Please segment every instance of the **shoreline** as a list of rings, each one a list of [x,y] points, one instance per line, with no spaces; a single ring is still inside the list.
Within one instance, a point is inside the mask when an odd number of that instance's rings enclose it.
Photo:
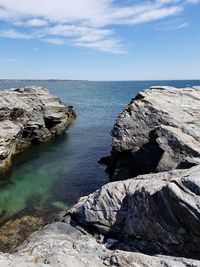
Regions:
[[[126,82],[162,82],[179,81],[200,81],[200,78],[194,78],[190,79],[138,79],[134,80],[130,79],[124,80],[96,80],[80,79],[82,80],[74,79],[0,79],[0,83],[15,82],[89,82],[87,83],[94,82]],[[189,84],[188,86],[190,86]]]
[[[51,223],[30,236],[17,250],[12,256],[16,262],[31,262],[35,259],[35,264],[49,263],[52,267],[57,266],[58,262],[70,264],[69,266],[85,266],[92,262],[94,266],[135,266],[136,262],[143,267],[147,262],[152,266],[160,266],[164,263],[168,266],[175,266],[176,262],[182,266],[200,266],[198,255],[199,239],[198,240],[199,223],[195,218],[199,211],[197,206],[199,197],[198,192],[199,188],[198,177],[200,162],[200,151],[198,139],[198,123],[193,128],[188,121],[196,122],[199,114],[199,87],[187,88],[180,90],[174,88],[158,86],[139,93],[120,114],[112,132],[113,136],[112,149],[119,154],[115,166],[113,179],[115,182],[108,183],[90,195],[83,197],[65,213],[60,215],[57,223]],[[138,163],[142,162],[146,164],[152,160],[152,166],[145,170],[146,174],[141,172],[141,168],[132,169]],[[124,151],[129,151],[128,158],[124,156]],[[194,167],[188,166],[187,162],[198,166]],[[9,261],[4,255],[2,260]],[[189,103],[194,105],[191,111]],[[140,158],[134,157],[134,152]],[[52,249],[49,255],[49,245]],[[152,154],[156,156],[154,161]],[[80,265],[83,261],[85,265]]]

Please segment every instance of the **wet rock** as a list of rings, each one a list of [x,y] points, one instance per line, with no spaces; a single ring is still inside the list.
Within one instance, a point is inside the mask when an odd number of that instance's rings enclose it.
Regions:
[[[31,233],[37,230],[44,225],[44,221],[42,217],[39,217],[27,215],[19,218],[14,218],[9,220],[1,226],[0,227],[0,251],[9,252],[13,252],[17,246],[23,242]]]
[[[50,95],[47,89],[39,87],[25,87],[27,88],[3,90],[0,91],[0,173],[5,172],[11,165],[13,155],[17,154],[33,144],[41,142],[45,142],[63,133],[66,128],[67,128],[75,117],[75,113],[72,106],[67,106],[63,103],[57,97]]]

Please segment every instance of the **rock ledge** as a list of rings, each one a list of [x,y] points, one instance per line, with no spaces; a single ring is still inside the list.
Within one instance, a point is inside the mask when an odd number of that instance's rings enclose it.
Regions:
[[[41,142],[45,142],[63,133],[67,126],[71,123],[75,116],[75,113],[72,106],[67,106],[58,99],[60,98],[50,95],[47,89],[40,87],[24,87],[26,88],[2,90],[0,92],[0,173],[6,172],[11,165],[13,155],[17,154],[33,144]]]

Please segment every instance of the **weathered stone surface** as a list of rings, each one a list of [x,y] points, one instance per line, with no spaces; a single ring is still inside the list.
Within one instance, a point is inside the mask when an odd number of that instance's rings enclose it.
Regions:
[[[48,225],[41,230],[31,235],[29,239],[19,248],[19,251],[12,255],[6,254],[0,254],[0,266],[5,267],[41,267],[45,266],[54,267],[86,267],[90,266],[95,267],[111,266],[128,267],[159,267],[163,266],[168,267],[195,267],[200,266],[200,261],[183,258],[170,257],[159,255],[150,256],[139,253],[121,251],[119,250],[113,251],[106,248],[106,244],[97,243],[94,237],[82,230],[78,227],[76,228],[68,224],[59,222]]]
[[[113,180],[117,180],[127,178],[134,177],[140,174],[186,168],[200,164],[200,91],[198,87],[179,89],[168,87],[154,87],[139,93],[124,110],[119,116],[115,125],[112,131],[113,138],[112,143],[112,151],[109,163],[109,169]]]
[[[39,231],[31,235],[14,254],[0,254],[0,266],[7,267],[31,267],[36,266],[65,267],[88,266],[99,267],[103,266],[140,267],[180,267],[200,267],[200,156],[200,147],[199,143],[200,133],[200,110],[199,106],[200,92],[198,87],[182,89],[164,87],[148,90],[140,93],[135,98],[120,115],[113,131],[113,147],[111,159],[105,158],[104,160],[109,163],[110,170],[114,173],[114,179],[121,179],[121,181],[109,183],[90,195],[83,198],[65,214],[60,216],[59,222],[48,225]],[[2,151],[2,157],[6,157],[7,150]],[[128,177],[135,177],[127,180],[122,180]]]
[[[200,165],[187,170],[177,170],[166,172],[139,176],[133,179],[109,183],[89,196],[81,198],[80,200],[69,212],[73,219],[85,226],[94,228],[104,235],[111,236],[122,241],[140,251],[148,253],[163,253],[173,255],[185,256],[193,258],[199,258],[200,244]]]
[[[58,99],[57,97],[50,95],[47,89],[39,87],[28,87],[19,89],[0,90],[0,173],[4,172],[11,166],[12,156],[22,151],[32,144],[40,142],[45,142],[61,134],[71,122],[75,114],[71,106],[67,106]]]

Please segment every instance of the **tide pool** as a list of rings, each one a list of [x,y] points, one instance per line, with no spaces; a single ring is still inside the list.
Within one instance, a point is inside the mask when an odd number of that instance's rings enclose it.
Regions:
[[[109,154],[111,147],[111,138],[110,133],[113,126],[118,115],[137,93],[139,91],[154,85],[166,85],[180,87],[199,85],[200,81],[164,81],[106,82],[68,81],[42,82],[15,82],[0,83],[0,88],[20,87],[33,85],[47,87],[52,94],[59,96],[61,100],[67,104],[72,105],[77,113],[77,119],[67,131],[65,134],[48,143],[36,145],[30,149],[15,157],[12,169],[6,175],[2,175],[0,179],[0,221],[4,221],[21,212],[34,214],[40,212],[46,219],[49,215],[49,219],[56,211],[65,210],[73,204],[80,197],[91,193],[109,180],[102,165],[98,164],[98,160],[102,157]]]

